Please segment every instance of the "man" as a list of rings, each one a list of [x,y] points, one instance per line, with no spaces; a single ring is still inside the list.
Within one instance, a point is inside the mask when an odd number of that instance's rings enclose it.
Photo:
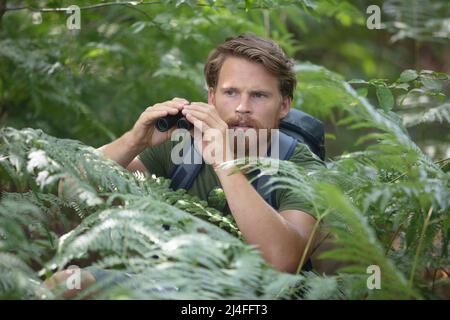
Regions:
[[[154,128],[157,120],[168,115],[174,115],[180,112],[199,130],[204,133],[211,129],[223,137],[224,144],[214,144],[215,155],[224,155],[212,157],[206,150],[213,141],[196,137],[197,145],[202,145],[202,156],[206,163],[196,178],[188,192],[205,200],[214,187],[220,186],[224,192],[229,209],[246,241],[258,247],[264,259],[279,271],[295,273],[297,269],[316,220],[307,210],[306,206],[290,192],[281,189],[276,192],[276,208],[271,207],[260,195],[241,171],[230,175],[234,168],[220,166],[229,154],[236,154],[236,150],[230,150],[228,130],[250,130],[277,129],[281,119],[286,116],[291,107],[296,81],[292,63],[279,46],[272,41],[248,34],[228,39],[209,54],[204,70],[208,91],[208,102],[190,102],[185,99],[177,98],[151,106],[142,113],[132,129],[116,140],[100,148],[104,155],[131,171],[138,170],[145,173],[169,177],[175,164],[171,158],[171,151],[175,143],[169,139],[177,126],[163,133]],[[311,152],[307,146],[299,143],[290,159],[308,169],[323,166],[323,162]]]
[[[203,131],[213,128],[221,131],[226,141],[226,129],[235,128],[273,129],[278,127],[279,122],[289,112],[296,82],[292,63],[274,42],[247,34],[226,41],[215,49],[209,56],[204,68],[206,81],[208,86],[208,103],[192,102],[178,98],[155,105],[146,109],[131,130],[115,141],[101,148],[104,154],[128,169],[151,173],[168,177],[174,165],[170,159],[170,152],[173,145],[169,137],[175,128],[163,133],[155,129],[156,120],[169,114],[177,114],[180,110],[191,123],[200,123]],[[278,211],[268,205],[249,182],[243,173],[230,174],[232,168],[224,169],[220,167],[220,162],[209,157],[206,162],[212,164],[204,166],[189,192],[207,200],[207,193],[220,182],[232,215],[247,242],[258,246],[264,258],[278,270],[295,273],[315,221],[289,193],[281,191],[278,195],[279,201]],[[299,144],[291,160],[299,163],[308,168],[322,165],[320,160],[312,154],[305,145]],[[203,141],[203,150],[211,142]],[[208,157],[205,152],[201,156]]]

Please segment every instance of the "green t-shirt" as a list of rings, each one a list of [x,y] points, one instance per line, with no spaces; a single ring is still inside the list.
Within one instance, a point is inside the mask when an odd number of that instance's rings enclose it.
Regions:
[[[230,214],[223,191],[219,188],[221,187],[220,181],[211,165],[205,164],[187,193],[208,202],[209,206],[218,209],[226,214]],[[171,159],[172,148],[180,142],[168,140],[157,146],[145,149],[142,153],[139,154],[139,158],[150,174],[170,178],[174,165]],[[305,212],[310,213],[310,207],[293,192],[286,189],[278,189],[276,192],[276,205],[275,209],[279,212],[286,210],[299,210]],[[303,167],[307,170],[311,170],[316,169],[325,165],[323,161],[310,151],[309,147],[305,144],[299,142],[293,153],[289,160]],[[247,175],[248,179],[252,175]],[[222,197],[224,199],[216,199]]]

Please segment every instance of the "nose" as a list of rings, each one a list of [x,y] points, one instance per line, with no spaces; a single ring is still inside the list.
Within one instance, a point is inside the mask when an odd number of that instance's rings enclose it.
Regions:
[[[249,99],[244,96],[243,95],[239,103],[239,104],[236,108],[236,113],[243,114],[247,114],[251,113],[251,107],[249,101]]]

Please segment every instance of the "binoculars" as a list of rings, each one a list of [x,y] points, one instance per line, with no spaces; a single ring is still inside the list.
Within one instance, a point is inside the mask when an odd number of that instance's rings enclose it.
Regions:
[[[174,115],[168,115],[164,117],[158,119],[156,123],[156,127],[160,132],[164,132],[167,131],[176,124],[178,128],[189,130],[193,127],[193,124],[188,121],[180,111],[178,114]]]

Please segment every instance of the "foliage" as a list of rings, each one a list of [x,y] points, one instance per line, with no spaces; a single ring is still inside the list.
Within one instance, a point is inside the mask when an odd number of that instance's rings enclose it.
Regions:
[[[287,188],[294,191],[314,208],[314,213],[323,219],[337,237],[337,243],[342,245],[334,250],[324,253],[324,257],[347,262],[347,266],[341,270],[345,275],[339,275],[336,280],[342,277],[349,281],[348,274],[355,274],[360,277],[352,278],[350,288],[360,288],[359,291],[350,293],[350,297],[393,298],[431,297],[427,288],[433,287],[422,277],[429,270],[448,269],[449,261],[449,230],[450,182],[448,172],[449,158],[434,164],[409,137],[404,127],[394,112],[377,109],[345,82],[319,67],[312,69],[310,65],[308,70],[314,70],[316,79],[327,77],[326,85],[333,81],[335,90],[352,102],[345,108],[347,115],[341,122],[355,129],[370,128],[377,130],[363,136],[359,143],[369,140],[376,141],[363,150],[344,155],[328,163],[328,167],[320,171],[308,173],[288,162],[282,166],[282,177],[273,178],[274,188]],[[365,288],[365,269],[371,265],[378,265],[384,272],[383,283],[384,289],[371,291]]]
[[[290,162],[283,163],[280,177],[275,179],[310,203],[315,213],[328,224],[342,246],[323,255],[349,264],[338,276],[321,278],[314,277],[298,278],[277,273],[266,266],[258,254],[239,241],[239,235],[231,217],[224,217],[218,212],[205,206],[200,200],[168,189],[168,181],[161,178],[146,179],[139,175],[132,175],[111,161],[101,158],[92,147],[87,147],[75,141],[56,139],[36,130],[2,129],[2,173],[7,189],[16,189],[20,193],[4,193],[2,199],[2,218],[5,231],[3,247],[24,265],[40,266],[38,274],[43,275],[57,268],[62,268],[73,261],[92,262],[97,266],[125,270],[135,275],[124,290],[103,290],[106,297],[139,297],[172,298],[200,297],[207,298],[280,297],[280,292],[288,292],[286,283],[306,288],[306,296],[317,297],[321,285],[335,284],[323,292],[323,297],[368,298],[403,298],[434,297],[421,275],[429,269],[435,270],[447,267],[449,248],[449,175],[434,163],[410,140],[403,127],[385,111],[376,109],[345,82],[336,79],[335,84],[353,103],[347,109],[349,114],[344,121],[355,128],[364,127],[377,128],[379,132],[369,134],[364,138],[378,140],[364,151],[346,155],[329,163],[328,168],[307,174]],[[383,271],[383,289],[374,291],[365,289],[366,267],[377,264]],[[66,226],[65,232],[58,234],[53,230],[55,225],[67,225],[70,215],[76,214],[81,222],[72,229]],[[62,178],[70,182],[64,193],[68,197],[56,197],[57,181]],[[269,276],[281,279],[271,286],[263,280]],[[330,74],[316,67],[317,77]],[[222,228],[218,228],[193,217],[197,216]],[[20,292],[21,288],[18,281],[12,287]],[[13,259],[6,269],[19,264]],[[205,287],[193,285],[204,279]],[[32,235],[33,244],[29,244],[26,234]],[[400,244],[391,249],[394,240],[399,240]],[[156,290],[159,284],[168,290]],[[64,214],[64,207],[73,209]],[[244,278],[248,285],[243,287]],[[224,279],[220,285],[217,279]]]
[[[65,30],[65,13],[40,9],[67,7],[72,1],[5,1],[8,8],[30,7],[26,10],[8,10],[0,14],[0,171],[0,299],[45,299],[58,297],[42,287],[42,280],[71,265],[109,269],[110,275],[83,294],[99,298],[252,299],[293,298],[316,299],[448,299],[450,204],[448,167],[449,82],[444,55],[449,38],[444,29],[449,8],[448,1],[386,1],[383,10],[383,30],[370,31],[365,28],[365,8],[374,1],[347,2],[330,0],[286,1],[263,0],[237,1],[158,1],[154,4],[103,2],[93,9],[89,0],[76,2],[82,9],[82,28],[78,33]],[[232,216],[226,216],[185,192],[169,190],[169,180],[128,172],[93,149],[125,133],[147,106],[179,95],[193,101],[205,100],[202,66],[210,49],[225,38],[246,31],[269,36],[295,58],[299,83],[293,105],[324,120],[327,125],[327,168],[307,174],[290,162],[282,162],[280,172],[274,179],[309,203],[322,224],[335,235],[338,247],[321,255],[344,263],[345,267],[330,275],[313,272],[290,275],[274,271],[251,246],[244,243]],[[378,265],[382,271],[381,290],[369,290],[366,285],[369,265]],[[436,72],[421,59],[421,52],[437,61]],[[423,128],[435,134],[424,136],[417,134]],[[418,14],[417,7],[428,8],[423,15]],[[122,279],[119,286],[113,284],[116,276]]]
[[[232,219],[210,208],[205,207],[205,203],[182,192],[174,192],[168,189],[169,181],[161,178],[146,179],[139,175],[133,175],[114,163],[99,156],[94,149],[73,141],[52,138],[39,131],[28,129],[20,131],[7,128],[2,130],[2,162],[2,188],[7,189],[16,189],[19,193],[3,192],[1,201],[2,251],[5,255],[1,283],[1,297],[12,298],[15,291],[37,298],[39,291],[33,291],[38,275],[46,275],[75,261],[84,266],[93,261],[96,267],[127,270],[135,275],[129,285],[135,290],[126,293],[129,298],[141,298],[150,291],[153,298],[217,298],[221,297],[236,298],[267,298],[282,294],[283,286],[295,283],[300,278],[274,272],[270,269],[256,251],[242,242]],[[58,186],[58,179],[64,179],[66,189],[60,197],[55,194]],[[35,268],[34,279],[23,276],[30,266]],[[168,286],[177,289],[160,292],[154,288]],[[109,297],[115,297],[113,290],[103,294]],[[24,268],[24,274],[20,273],[16,266]],[[16,276],[13,280],[8,276],[11,272]],[[210,284],[217,283],[217,287]]]

